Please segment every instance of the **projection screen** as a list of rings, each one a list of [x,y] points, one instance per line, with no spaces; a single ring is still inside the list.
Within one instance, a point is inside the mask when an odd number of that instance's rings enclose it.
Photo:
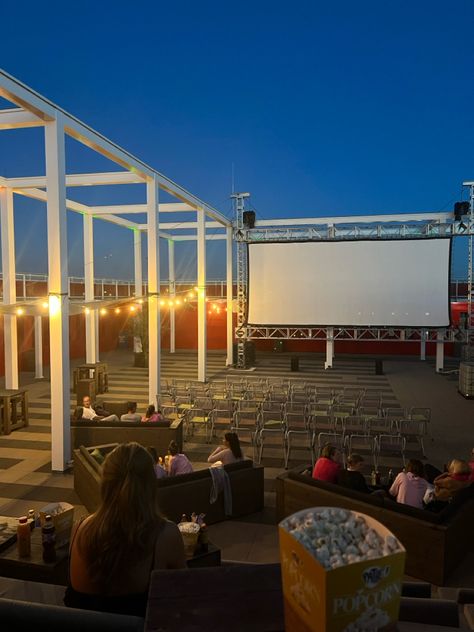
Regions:
[[[447,238],[430,239],[382,240],[324,242],[284,242],[250,243],[248,249],[248,301],[247,324],[254,325],[309,326],[353,326],[444,327],[450,325],[449,294],[451,240]]]

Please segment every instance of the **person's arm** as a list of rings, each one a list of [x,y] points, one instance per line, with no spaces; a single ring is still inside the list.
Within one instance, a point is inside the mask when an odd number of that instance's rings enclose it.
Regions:
[[[167,521],[163,529],[163,533],[157,539],[155,554],[155,569],[181,569],[186,567],[186,559],[183,538],[178,528],[174,523]]]
[[[398,496],[398,492],[401,484],[402,478],[403,473],[399,473],[395,479],[392,485],[389,490],[389,494],[392,496],[396,497]]]
[[[211,454],[207,459],[209,463],[214,463],[220,460],[221,460],[222,452],[227,449],[223,446],[218,446]]]

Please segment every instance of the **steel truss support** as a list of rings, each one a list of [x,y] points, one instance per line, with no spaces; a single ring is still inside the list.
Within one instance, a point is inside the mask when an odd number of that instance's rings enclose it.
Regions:
[[[460,329],[434,329],[406,328],[402,329],[384,328],[348,328],[326,327],[272,327],[243,325],[237,332],[239,338],[249,340],[275,339],[280,340],[307,340],[328,341],[344,340],[353,341],[408,342],[447,342],[463,342],[467,340],[467,333]],[[442,337],[438,337],[439,330]]]
[[[244,229],[243,215],[245,207],[245,199],[249,198],[250,193],[236,193],[231,196],[234,200],[235,222],[235,238],[237,242],[237,328],[236,332],[237,342],[237,367],[242,369],[246,367],[245,346],[246,338],[244,325],[246,317],[247,273],[247,254],[246,235],[248,231]]]
[[[467,322],[468,328],[468,339],[467,343],[472,346],[474,345],[474,238],[473,233],[470,232],[468,250],[468,318]],[[469,186],[470,196],[470,210],[469,219],[471,224],[474,223],[474,185],[472,182]]]

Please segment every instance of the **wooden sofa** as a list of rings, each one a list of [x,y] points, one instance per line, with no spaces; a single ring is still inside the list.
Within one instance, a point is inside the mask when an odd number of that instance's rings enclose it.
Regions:
[[[183,435],[183,423],[181,419],[154,422],[133,422],[123,421],[109,422],[86,420],[88,421],[77,420],[71,421],[71,443],[73,450],[82,446],[94,446],[112,443],[119,443],[135,441],[147,447],[152,445],[157,451],[158,455],[165,455],[171,440],[177,441],[178,447],[182,451]]]
[[[183,513],[189,516],[193,512],[206,514],[205,522],[210,524],[225,520],[229,516],[225,515],[223,493],[219,493],[216,503],[210,504],[210,494],[212,486],[211,472],[207,468],[191,473],[157,480],[159,505],[163,514],[173,521],[179,521]],[[236,517],[257,512],[263,509],[264,501],[264,467],[255,465],[250,459],[224,467],[229,477],[232,494],[232,513],[230,517]],[[95,511],[100,501],[100,488],[101,466],[91,454],[96,447],[81,447],[73,451],[74,463],[74,488],[81,501],[90,512]],[[116,444],[95,446],[104,454],[114,448]]]
[[[281,520],[285,517],[299,510],[315,506],[334,506],[358,511],[371,516],[379,521],[392,531],[400,540],[407,550],[406,573],[437,585],[443,585],[449,575],[469,551],[474,550],[474,541],[472,537],[472,526],[474,522],[474,485],[467,489],[450,505],[438,514],[400,504],[378,495],[365,494],[336,485],[316,480],[302,473],[305,468],[297,468],[279,475],[276,480],[276,497],[277,519]]]

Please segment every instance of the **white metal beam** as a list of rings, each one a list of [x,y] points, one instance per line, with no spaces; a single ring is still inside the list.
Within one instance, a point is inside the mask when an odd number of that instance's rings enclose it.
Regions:
[[[128,204],[126,205],[91,206],[90,207],[90,212],[97,216],[104,214],[114,213],[115,214],[132,214],[147,213],[147,204]],[[190,206],[190,205],[182,203],[163,203],[159,205],[159,212],[162,213],[187,212],[191,212],[195,213],[195,209]],[[218,227],[222,226],[218,223],[216,223]]]
[[[3,294],[3,304],[12,305],[16,303],[16,273],[15,250],[14,221],[13,196],[12,192],[5,188],[0,188],[0,206],[1,228]],[[4,314],[4,348],[5,370],[5,389],[19,389],[18,368],[17,323],[17,314]]]
[[[34,333],[35,355],[35,379],[43,379],[43,356],[42,333],[42,316],[38,315],[34,315]]]
[[[169,291],[170,299],[174,302],[170,307],[169,313],[170,327],[170,353],[175,353],[175,311],[174,300],[176,295],[175,292],[175,257],[174,240],[168,240],[168,256],[169,272],[168,276],[169,282]]]
[[[198,212],[197,261],[198,310],[198,381],[202,382],[206,382],[206,369],[207,339],[206,322],[207,318],[206,309],[206,252],[205,229],[205,216],[204,212]]]
[[[24,128],[36,127],[44,125],[44,121],[40,119],[32,113],[20,108],[14,108],[10,109],[6,109],[0,110],[0,130],[6,130]]]
[[[78,174],[70,174],[66,175],[66,187],[97,186],[121,185],[130,184],[144,184],[143,179],[135,173],[124,171],[119,172],[106,172]],[[26,176],[28,177],[5,178],[6,186],[16,189],[43,188],[46,186],[46,176]]]
[[[95,296],[94,287],[94,253],[93,230],[93,220],[92,216],[84,215],[83,220],[84,261],[84,279],[85,301],[94,301]],[[86,350],[86,362],[91,364],[98,362],[97,353],[98,331],[96,314],[97,310],[92,309],[85,313]]]
[[[45,127],[45,138],[47,185],[48,271],[49,275],[48,286],[50,297],[50,353],[52,464],[52,470],[64,471],[71,457],[70,436],[69,313],[68,282],[67,226],[66,217],[65,158],[64,124],[60,116],[56,121],[48,123]]]
[[[161,391],[161,373],[160,369],[161,357],[161,329],[159,297],[160,289],[160,255],[159,248],[160,244],[158,231],[159,217],[159,187],[157,178],[153,177],[147,183],[148,227],[147,241],[148,245],[148,341],[149,367],[149,402],[157,405],[157,398]]]

